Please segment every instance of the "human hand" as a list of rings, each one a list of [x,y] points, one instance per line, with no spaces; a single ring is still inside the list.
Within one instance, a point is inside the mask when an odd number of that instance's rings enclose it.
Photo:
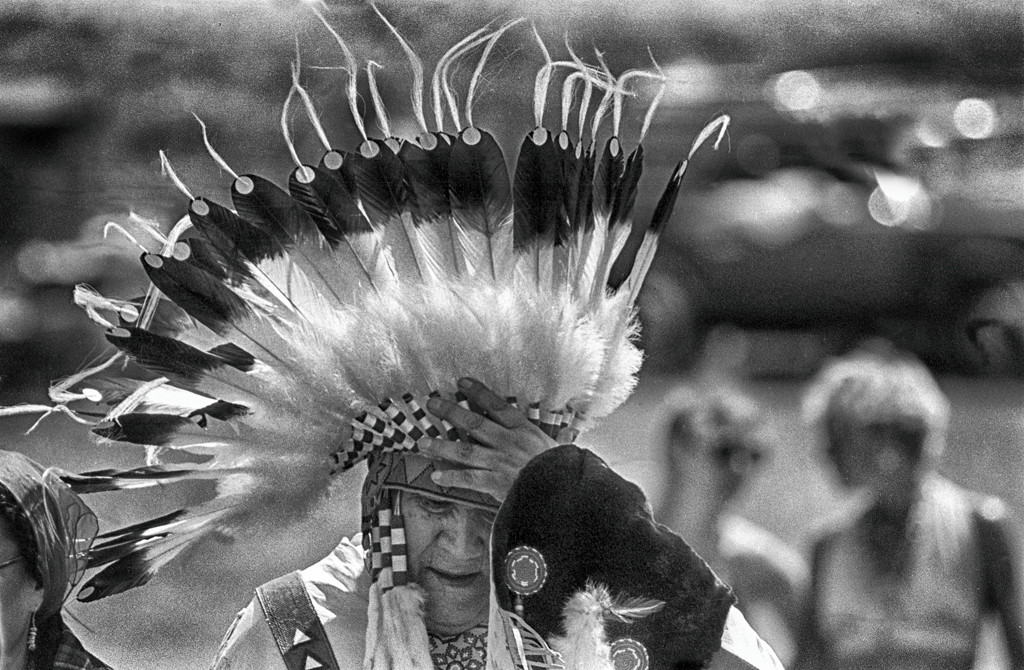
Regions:
[[[449,400],[431,397],[426,408],[436,416],[447,421],[480,443],[434,439],[421,443],[420,453],[442,464],[432,475],[433,482],[441,486],[465,488],[485,493],[502,502],[520,470],[535,456],[559,444],[536,426],[520,411],[477,380],[465,378],[459,380],[459,389],[467,398],[473,410],[468,410]],[[444,468],[446,463],[455,467]]]

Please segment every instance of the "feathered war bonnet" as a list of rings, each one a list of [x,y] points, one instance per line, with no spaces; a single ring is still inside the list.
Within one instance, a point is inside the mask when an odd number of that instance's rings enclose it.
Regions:
[[[87,584],[89,600],[145,583],[164,564],[205,534],[245,524],[246,516],[267,509],[305,510],[319,499],[336,474],[368,459],[363,522],[377,587],[401,586],[401,535],[382,500],[387,490],[404,487],[496,509],[496,501],[470,491],[444,489],[431,482],[431,463],[416,454],[418,440],[427,437],[465,438],[423,409],[432,394],[462,402],[455,380],[470,375],[511,400],[537,424],[564,443],[623,402],[633,389],[640,364],[634,303],[672,211],[690,155],[713,134],[723,135],[729,118],[721,116],[706,127],[673,173],[644,232],[629,243],[644,147],[627,152],[620,138],[620,119],[634,79],[651,78],[663,84],[643,119],[642,141],[664,87],[663,75],[633,70],[618,76],[577,59],[553,61],[541,44],[545,60],[535,80],[534,129],[524,137],[512,175],[495,137],[473,123],[472,104],[485,62],[499,36],[518,22],[470,34],[439,59],[430,84],[435,127],[428,126],[423,101],[425,79],[419,58],[389,23],[413,67],[412,109],[422,133],[413,140],[393,136],[371,61],[365,71],[382,139],[369,137],[357,105],[357,58],[324,20],[346,57],[349,104],[363,142],[352,152],[330,146],[296,68],[281,121],[295,165],[285,190],[262,176],[235,173],[206,140],[209,152],[233,178],[230,207],[192,194],[165,161],[165,170],[190,201],[187,215],[166,235],[151,227],[162,248],[141,258],[152,285],[143,301],[110,300],[80,286],[75,299],[107,330],[106,337],[120,352],[112,359],[53,388],[57,408],[87,422],[90,416],[67,409],[70,401],[90,401],[106,408],[94,431],[104,439],[145,445],[150,464],[134,471],[90,473],[76,480],[79,490],[109,490],[190,478],[215,479],[219,493],[208,503],[110,534],[100,544],[107,567]],[[327,150],[316,165],[303,163],[290,139],[289,106],[297,97]],[[457,106],[449,74],[452,65],[480,47],[483,51],[471,78],[464,111]],[[548,90],[556,70],[568,70],[562,88],[561,131],[543,126]],[[106,373],[126,356],[157,375],[146,381]],[[600,144],[602,121],[611,116],[611,136]],[[577,131],[570,135],[570,111],[578,101]],[[162,464],[169,452],[177,454],[173,465]]]

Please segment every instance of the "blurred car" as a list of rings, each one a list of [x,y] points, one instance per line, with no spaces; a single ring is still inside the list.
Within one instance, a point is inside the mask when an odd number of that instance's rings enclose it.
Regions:
[[[665,71],[692,85],[669,92],[650,136],[670,146],[693,134],[699,122],[723,111],[731,115],[728,150],[703,152],[691,162],[688,190],[664,239],[643,304],[644,336],[651,362],[669,369],[691,365],[709,331],[727,324],[749,333],[757,343],[749,361],[755,374],[800,376],[814,370],[823,356],[841,351],[866,336],[881,335],[918,354],[935,369],[973,374],[994,371],[970,338],[967,324],[991,291],[1024,275],[1024,188],[1024,126],[1019,91],[996,87],[979,92],[941,81],[925,81],[897,68],[846,68],[765,73],[755,66],[716,66],[685,61]],[[682,146],[657,156],[684,155]]]

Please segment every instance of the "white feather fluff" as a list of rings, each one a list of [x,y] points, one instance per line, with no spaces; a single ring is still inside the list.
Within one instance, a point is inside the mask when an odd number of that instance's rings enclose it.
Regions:
[[[586,589],[575,594],[568,601],[563,611],[563,620],[566,633],[562,636],[553,636],[549,641],[552,649],[560,653],[565,663],[565,670],[614,670],[610,656],[610,646],[606,638],[604,627],[605,606],[601,595],[593,585],[588,584]]]
[[[611,299],[603,311],[592,314],[566,290],[540,292],[526,284],[504,285],[470,279],[389,287],[382,291],[365,293],[359,303],[345,311],[326,311],[313,320],[296,322],[288,338],[309,380],[335,398],[354,400],[356,409],[368,409],[383,399],[409,393],[422,396],[433,389],[451,393],[459,376],[474,376],[503,395],[514,395],[525,401],[539,401],[551,408],[587,409],[599,387],[627,386],[620,401],[627,395],[640,361],[634,345],[626,339],[613,340],[605,324],[628,320],[628,310],[621,300]],[[596,419],[615,408],[607,402],[594,406],[589,416]],[[614,379],[600,379],[604,370]]]

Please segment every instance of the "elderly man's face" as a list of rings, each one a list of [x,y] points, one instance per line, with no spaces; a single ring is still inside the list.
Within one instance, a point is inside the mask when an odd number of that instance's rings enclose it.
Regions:
[[[495,514],[468,506],[403,491],[402,502],[410,575],[426,592],[426,621],[428,630],[440,636],[460,633],[488,620],[490,577],[489,540]]]

